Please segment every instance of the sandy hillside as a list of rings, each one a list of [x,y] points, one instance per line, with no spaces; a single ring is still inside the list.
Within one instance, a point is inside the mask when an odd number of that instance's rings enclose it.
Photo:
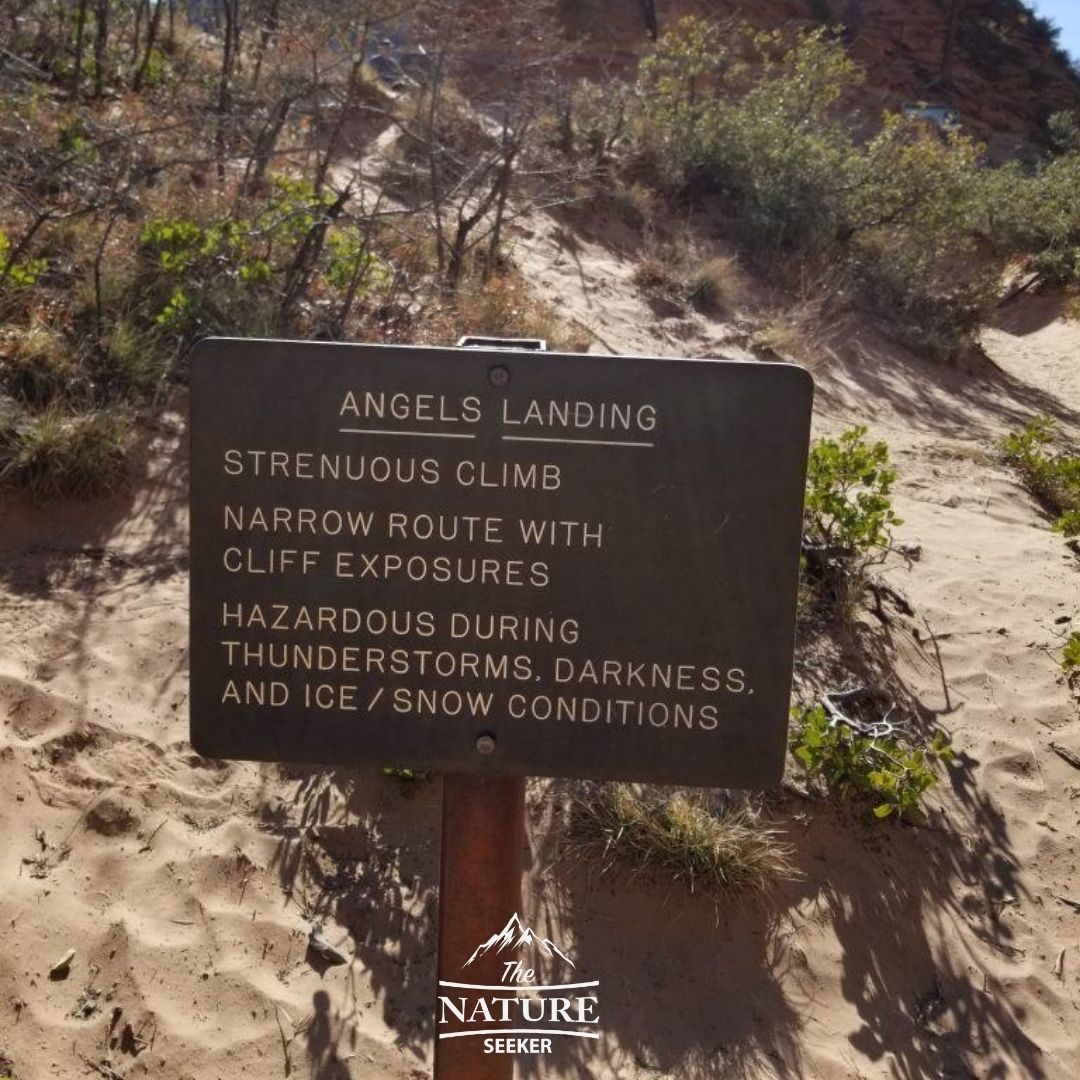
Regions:
[[[899,468],[900,539],[922,547],[918,560],[889,565],[885,578],[908,602],[861,621],[862,649],[876,678],[920,717],[949,729],[960,752],[930,829],[872,827],[790,792],[777,801],[803,876],[762,904],[723,909],[640,884],[612,884],[552,855],[536,827],[527,854],[530,922],[574,950],[580,972],[601,980],[601,1044],[521,1064],[521,1077],[1048,1078],[1080,1076],[1080,911],[1056,898],[1079,900],[1080,773],[1047,749],[1052,739],[1080,754],[1080,710],[1061,679],[1053,655],[1080,606],[1076,560],[991,452],[994,439],[1040,410],[1056,414],[1075,434],[1080,406],[1080,329],[1033,300],[1019,303],[984,338],[995,364],[968,374],[925,365],[875,340],[853,340],[817,370],[819,431],[863,421],[889,442]],[[39,511],[4,508],[0,536],[0,995],[0,1049],[18,1080],[86,1076],[356,1080],[429,1076],[440,788],[430,782],[410,796],[376,772],[321,772],[203,761],[187,745],[184,401],[179,397],[137,456],[147,472],[126,499]],[[541,292],[592,333],[597,350],[740,356],[737,330],[696,317],[657,317],[631,282],[631,263],[594,242],[567,242],[553,222],[539,218],[518,240],[515,254]],[[311,926],[353,959],[328,969],[306,949]],[[74,948],[67,977],[50,978],[49,967]]]

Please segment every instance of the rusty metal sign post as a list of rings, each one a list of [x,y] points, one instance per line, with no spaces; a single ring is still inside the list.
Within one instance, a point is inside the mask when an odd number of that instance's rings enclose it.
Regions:
[[[525,802],[525,777],[479,777],[472,774],[448,773],[443,776],[443,799],[441,832],[437,982],[459,982],[463,967],[480,942],[511,914],[521,909]],[[442,1038],[436,1030],[433,1080],[513,1080],[514,1056],[486,1053],[480,1040],[467,1036]],[[546,351],[546,342],[464,337],[457,347],[504,348]],[[499,959],[491,952],[470,966],[470,979],[479,984],[497,985],[500,981]],[[486,754],[495,750],[494,736],[485,733],[477,737],[477,753]]]
[[[512,985],[506,957],[533,942],[574,969],[565,953],[517,921],[521,903],[526,775],[767,789],[783,775],[812,381],[792,364],[535,354],[543,343],[463,338],[463,348],[435,349],[284,341],[206,340],[191,357],[191,741],[207,757],[408,767],[442,772],[443,788],[437,1010],[447,1011],[445,992],[491,995],[504,1012],[519,1004],[522,1020],[465,1017],[464,998],[434,1021],[436,1080],[510,1080],[516,1054],[484,1037],[541,1032],[517,990],[543,991],[596,986],[581,974]],[[597,1038],[584,989],[575,1028],[550,1034]]]
[[[443,776],[442,826],[441,830],[437,982],[460,982],[461,971],[477,945],[511,914],[521,909],[525,802],[525,777],[479,777],[472,774],[448,773]],[[472,1037],[441,1038],[436,1030],[434,1058],[434,1080],[513,1080],[513,1056],[484,1053],[483,1043]],[[490,953],[476,961],[469,978],[480,984],[498,985],[500,978],[498,954]],[[464,337],[457,347],[516,348],[547,351],[543,341],[500,341],[482,337]],[[485,733],[477,737],[477,753],[488,754],[495,748],[493,736]]]
[[[467,774],[444,775],[439,905],[438,976],[439,984],[461,982],[463,966],[481,942],[506,921],[508,914],[521,910],[524,830],[525,779],[521,777],[483,777]],[[481,1038],[436,1032],[434,1080],[509,1080],[513,1074],[513,1055],[486,1053]],[[469,981],[481,985],[498,986],[502,967],[498,954],[491,952],[469,965]]]

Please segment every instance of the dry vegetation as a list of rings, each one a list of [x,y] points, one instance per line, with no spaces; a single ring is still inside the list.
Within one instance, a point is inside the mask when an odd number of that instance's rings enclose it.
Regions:
[[[715,899],[742,890],[761,892],[794,873],[783,831],[763,823],[759,811],[746,802],[731,803],[718,796],[697,791],[662,791],[624,783],[587,785],[573,797],[568,832],[568,851],[600,871],[641,875],[657,883],[676,882],[690,891]]]
[[[380,78],[377,41],[402,15],[395,5],[366,0],[341,5],[225,0],[196,16],[174,5],[0,4],[0,28],[12,49],[0,69],[4,106],[0,137],[0,481],[35,497],[91,495],[112,490],[122,477],[126,433],[183,372],[188,347],[207,333],[452,343],[462,332],[545,337],[557,347],[576,343],[503,257],[507,231],[520,214],[567,200],[590,167],[552,155],[558,50],[550,13],[541,6],[524,19],[511,5],[482,19],[453,0],[433,0],[409,8],[408,26]],[[488,82],[473,81],[468,101],[458,90],[460,77],[487,47],[500,57],[483,63]]]
[[[188,347],[211,333],[451,343],[462,331],[543,337],[557,347],[583,348],[588,340],[533,297],[505,253],[514,220],[543,207],[610,208],[641,241],[637,280],[658,312],[692,310],[720,320],[758,312],[748,343],[764,355],[812,361],[829,357],[830,327],[852,308],[870,312],[905,342],[942,357],[968,346],[995,299],[1002,266],[1020,260],[1038,280],[1072,287],[1080,274],[1080,141],[1074,116],[1053,116],[1040,160],[987,170],[973,139],[893,115],[868,142],[856,137],[842,101],[862,75],[829,31],[762,34],[691,18],[672,25],[643,60],[637,82],[570,82],[560,63],[565,46],[552,8],[477,10],[451,0],[424,0],[406,11],[376,0],[331,5],[272,0],[223,0],[196,16],[177,6],[83,2],[0,4],[0,28],[11,47],[0,72],[5,118],[0,127],[0,478],[39,497],[107,492],[121,480],[125,433],[183,371]],[[721,251],[676,222],[708,203],[726,224],[727,244]],[[769,278],[774,299],[757,304],[750,284],[754,274]],[[82,470],[64,463],[99,438],[101,445]],[[396,36],[387,61],[376,45],[390,26]]]
[[[405,8],[375,0],[328,4],[278,0],[221,0],[197,17],[176,4],[73,3],[0,3],[0,32],[9,46],[0,70],[0,484],[38,499],[108,493],[124,482],[133,433],[183,373],[189,346],[207,333],[447,344],[467,332],[543,338],[555,349],[585,350],[589,338],[536,298],[506,252],[515,220],[540,210],[614,215],[637,242],[636,283],[656,308],[732,321],[752,315],[746,343],[771,358],[826,361],[841,320],[857,311],[924,353],[944,359],[968,348],[997,300],[1005,267],[1028,288],[1080,284],[1080,128],[1070,114],[1050,118],[1044,147],[1028,161],[989,169],[975,140],[890,113],[869,137],[845,113],[845,96],[863,76],[831,30],[764,33],[689,17],[668,28],[643,60],[636,82],[571,82],[560,64],[564,44],[553,8],[427,0]],[[757,888],[788,870],[784,847],[753,813],[684,794],[660,796],[618,785],[589,788],[575,807],[573,829],[581,848],[715,892],[747,885]],[[869,567],[889,544],[891,471],[886,452],[856,435],[817,446],[808,493],[806,611],[828,622],[859,607]],[[378,41],[393,32],[391,69],[378,72]],[[704,209],[718,225],[705,237],[687,224]],[[1054,481],[1027,478],[1043,497],[1060,490],[1060,459]]]

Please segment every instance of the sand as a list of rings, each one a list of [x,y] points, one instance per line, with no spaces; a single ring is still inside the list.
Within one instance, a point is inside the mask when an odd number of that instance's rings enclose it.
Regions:
[[[1080,1076],[1080,912],[1057,898],[1079,900],[1080,773],[1047,748],[1052,739],[1080,754],[1080,711],[1054,660],[1080,606],[1076,560],[1013,476],[993,459],[993,441],[1038,411],[1052,412],[1075,435],[1080,404],[1080,329],[1039,300],[1019,300],[983,338],[991,360],[964,371],[923,363],[867,332],[818,367],[817,431],[834,432],[857,420],[890,444],[898,469],[899,539],[922,547],[918,560],[892,559],[882,575],[912,606],[859,620],[868,667],[893,696],[952,734],[959,755],[927,829],[866,825],[847,811],[787,792],[770,809],[787,827],[801,877],[760,901],[721,906],[640,882],[611,882],[554,855],[542,828],[544,784],[533,784],[526,909],[530,923],[572,951],[581,972],[600,979],[601,1041],[519,1063],[520,1077],[1034,1078]],[[291,1077],[327,1080],[424,1077],[430,1075],[440,792],[437,780],[408,793],[380,774],[208,762],[193,754],[187,740],[185,402],[179,395],[136,455],[143,472],[125,498],[39,510],[4,506],[0,523],[0,1048],[19,1080],[119,1075],[179,1080]],[[590,330],[597,350],[742,356],[735,327],[696,315],[657,317],[633,282],[630,257],[588,239],[567,250],[554,222],[539,217],[519,236],[515,255],[542,293]],[[313,924],[351,963],[327,967],[306,947]],[[50,966],[74,948],[67,977],[50,978]]]

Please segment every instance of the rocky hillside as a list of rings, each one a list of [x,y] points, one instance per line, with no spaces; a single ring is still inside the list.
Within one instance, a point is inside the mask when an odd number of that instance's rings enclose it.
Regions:
[[[639,53],[650,45],[649,11],[659,31],[687,13],[742,20],[763,28],[811,26],[829,23],[841,27],[854,57],[864,66],[867,78],[863,106],[872,114],[913,101],[945,103],[957,109],[966,128],[987,142],[994,157],[1000,160],[1041,139],[1048,115],[1080,105],[1080,78],[1055,43],[1052,27],[1015,0],[709,0],[592,0],[561,4],[566,28],[578,45],[576,60],[583,72],[598,75],[632,71]]]

